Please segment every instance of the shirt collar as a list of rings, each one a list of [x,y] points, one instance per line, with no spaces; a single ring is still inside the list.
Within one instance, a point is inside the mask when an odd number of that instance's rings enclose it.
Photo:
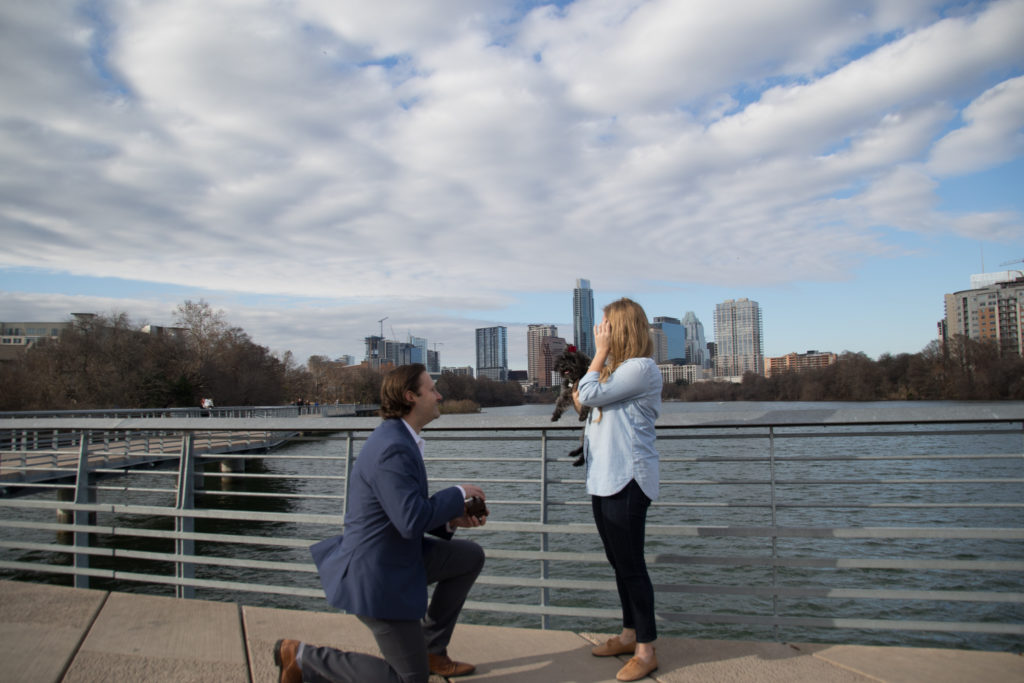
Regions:
[[[403,423],[411,435],[414,439],[419,449],[421,457],[424,455],[425,441],[403,417],[402,420]]]

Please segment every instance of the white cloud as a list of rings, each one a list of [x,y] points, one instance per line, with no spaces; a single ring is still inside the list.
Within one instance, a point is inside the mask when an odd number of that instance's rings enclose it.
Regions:
[[[986,91],[964,109],[962,115],[965,125],[949,133],[936,143],[932,151],[929,168],[939,175],[951,175],[983,170],[1018,157],[1024,153],[1024,75],[1003,82]]]
[[[580,273],[600,274],[603,288],[632,292],[667,282],[745,285],[843,279],[862,260],[898,249],[877,230],[888,226],[913,234],[1013,240],[1015,211],[943,212],[942,179],[1021,157],[1024,1],[971,4],[952,12],[939,2],[756,2],[581,0],[564,7],[440,0],[404,4],[302,0],[262,5],[177,1],[98,3],[81,12],[69,3],[10,3],[1,8],[0,101],[0,267],[26,267],[203,287],[212,290],[320,298],[314,317],[346,319],[362,329],[381,316],[356,309],[387,304],[424,324],[459,325],[459,311],[500,311],[519,292],[561,291]]]

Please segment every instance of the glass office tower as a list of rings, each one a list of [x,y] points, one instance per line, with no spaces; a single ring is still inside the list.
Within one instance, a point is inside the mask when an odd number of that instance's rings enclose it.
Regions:
[[[579,350],[592,358],[596,350],[593,334],[594,321],[594,309],[593,292],[590,287],[590,281],[586,279],[577,279],[573,295],[573,312],[574,344]]]
[[[508,377],[507,344],[507,328],[503,326],[480,328],[476,329],[477,378],[486,377],[498,381],[506,381]]]

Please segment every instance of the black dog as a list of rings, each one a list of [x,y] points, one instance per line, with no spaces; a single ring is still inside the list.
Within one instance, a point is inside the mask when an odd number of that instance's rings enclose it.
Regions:
[[[552,415],[552,421],[557,421],[566,409],[573,405],[573,392],[578,382],[588,371],[591,359],[583,353],[578,351],[575,346],[570,345],[555,361],[554,368],[562,379],[561,389]],[[580,466],[584,463],[583,446],[583,434],[581,434],[581,445],[569,453],[569,457],[575,457],[574,466]],[[580,422],[586,421],[591,409],[583,405],[578,417]]]

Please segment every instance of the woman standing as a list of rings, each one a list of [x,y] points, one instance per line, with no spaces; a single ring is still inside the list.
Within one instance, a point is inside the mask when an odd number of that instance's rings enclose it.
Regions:
[[[594,329],[596,351],[587,373],[578,384],[577,401],[593,409],[585,430],[585,451],[587,466],[587,492],[591,495],[594,518],[608,559],[614,571],[623,617],[623,632],[591,650],[595,656],[634,655],[616,675],[619,681],[634,681],[645,677],[657,668],[655,649],[656,632],[653,589],[644,558],[644,539],[647,509],[659,490],[659,457],[655,447],[655,423],[661,408],[662,377],[652,357],[653,349],[646,313],[637,302],[624,298],[605,306],[603,319]]]

